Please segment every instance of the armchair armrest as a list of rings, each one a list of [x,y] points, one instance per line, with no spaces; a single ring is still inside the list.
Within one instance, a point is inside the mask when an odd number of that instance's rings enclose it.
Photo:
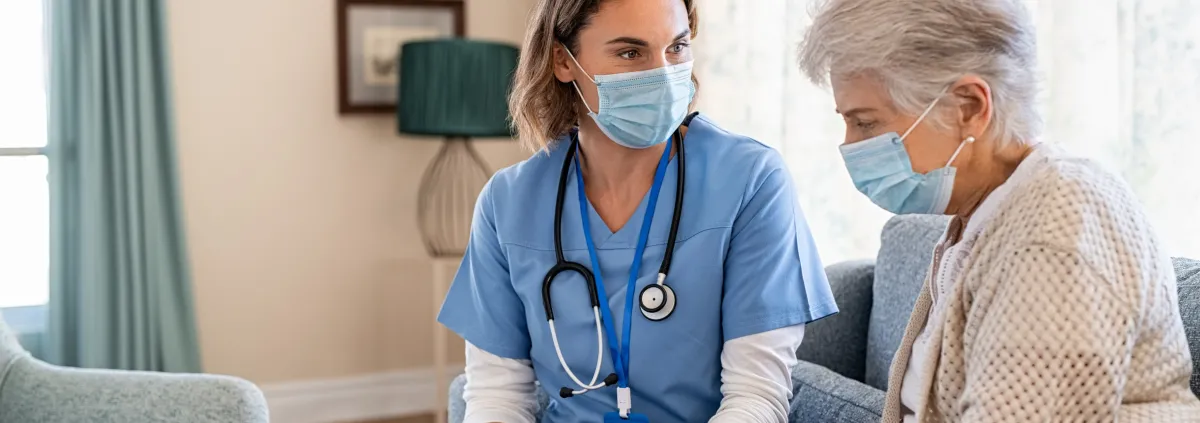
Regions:
[[[447,423],[462,423],[465,418],[466,405],[463,395],[466,382],[466,374],[459,374],[450,384],[448,399],[448,406]]]
[[[269,421],[266,403],[261,391],[248,381],[224,376],[80,369],[53,366],[26,356],[12,363],[0,386],[0,421],[82,423],[88,422],[137,423],[177,422],[186,423],[265,423]]]
[[[886,393],[861,382],[849,379],[826,368],[812,363],[801,361],[793,371],[792,376],[794,393],[789,414],[789,422],[832,422],[841,423],[854,422],[872,423],[880,421]]]
[[[827,276],[840,313],[810,324],[806,327],[803,343],[796,353],[799,359],[826,367],[846,377],[860,381],[864,379],[866,368],[866,354],[869,324],[873,301],[874,261],[867,260],[838,263],[826,268]]]

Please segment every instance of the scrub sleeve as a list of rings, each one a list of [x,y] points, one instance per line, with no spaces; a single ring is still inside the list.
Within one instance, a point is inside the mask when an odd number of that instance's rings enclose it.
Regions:
[[[837,313],[837,308],[815,245],[795,196],[791,177],[778,154],[770,154],[764,171],[748,186],[756,188],[734,221],[728,255],[726,259],[722,306],[722,327],[725,341],[793,325],[807,323]]]
[[[531,342],[527,326],[524,306],[511,284],[505,256],[497,236],[493,190],[493,180],[486,184],[476,202],[469,241],[461,264],[452,283],[437,320],[477,347],[499,357],[526,360],[530,359]]]

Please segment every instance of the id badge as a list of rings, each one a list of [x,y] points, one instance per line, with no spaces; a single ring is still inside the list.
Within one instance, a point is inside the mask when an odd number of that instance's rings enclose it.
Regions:
[[[629,419],[623,419],[618,412],[605,413],[603,423],[649,423],[648,417],[642,414],[634,413],[629,413]]]

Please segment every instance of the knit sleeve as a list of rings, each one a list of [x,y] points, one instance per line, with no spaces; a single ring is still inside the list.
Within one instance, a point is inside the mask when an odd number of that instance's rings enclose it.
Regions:
[[[999,265],[988,270],[974,294],[972,310],[981,314],[970,317],[976,335],[964,340],[965,366],[951,364],[950,369],[966,369],[964,391],[958,404],[965,422],[1115,421],[1128,371],[1135,335],[1138,312],[1129,295],[1132,291],[1104,279],[1076,253],[1048,246],[1035,245],[1011,249],[1002,254]]]

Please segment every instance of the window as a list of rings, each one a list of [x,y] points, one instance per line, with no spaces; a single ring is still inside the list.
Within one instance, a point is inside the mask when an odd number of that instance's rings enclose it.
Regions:
[[[0,50],[4,55],[4,64],[0,68],[0,128],[0,309],[4,310],[6,318],[19,332],[30,325],[19,320],[38,320],[21,317],[44,314],[31,312],[48,301],[49,231],[48,161],[44,151],[47,141],[46,108],[46,74],[43,27],[43,3],[38,1],[2,1],[0,5]]]
[[[1200,183],[1193,160],[1200,155],[1200,144],[1192,140],[1200,131],[1200,121],[1193,116],[1200,107],[1200,5],[1185,1],[1136,0],[1044,1],[1026,0],[1038,28],[1043,117],[1047,123],[1042,139],[1095,160],[1123,176],[1137,194],[1169,255],[1200,258]],[[791,169],[802,205],[826,264],[876,256],[882,224],[890,217],[853,188],[837,148],[843,137],[843,125],[828,91],[811,85],[798,71],[795,61],[796,46],[811,20],[809,0],[750,2],[742,0],[710,0],[702,7],[722,13],[701,13],[696,72],[701,82],[698,108],[734,131],[753,137],[780,150]]]

